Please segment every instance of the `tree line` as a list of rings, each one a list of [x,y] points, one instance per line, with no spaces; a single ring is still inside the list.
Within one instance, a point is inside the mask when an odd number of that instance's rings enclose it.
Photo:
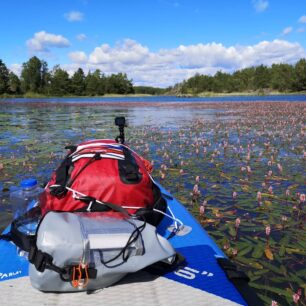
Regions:
[[[48,68],[47,62],[34,56],[24,63],[23,63],[20,77],[8,69],[0,58],[0,95],[6,94],[9,95],[22,95],[27,93],[34,94],[40,94],[50,96],[64,96],[68,95],[85,96],[83,95],[91,96],[109,94],[127,94],[140,93],[161,94],[161,88],[145,87],[134,87],[132,82],[125,73],[112,74],[107,76],[97,69],[93,72],[89,71],[86,76],[81,68],[77,69],[71,77],[68,73],[57,64],[51,71]]]
[[[231,74],[219,71],[213,76],[196,74],[196,75],[174,86],[173,90],[181,94],[198,94],[207,92],[218,93],[245,92],[255,92],[262,93],[274,91],[283,92],[295,92],[306,91],[306,59],[300,59],[295,65],[283,64],[274,64],[270,67],[263,65],[238,70]]]
[[[171,94],[187,94],[195,95],[208,92],[215,93],[250,92],[264,93],[273,91],[284,92],[297,92],[306,91],[306,59],[300,59],[295,65],[285,64],[274,64],[270,67],[263,65],[238,70],[231,74],[219,71],[214,76],[198,74],[172,87],[166,88],[160,88],[144,86],[133,86],[132,80],[128,78],[125,73],[112,74],[107,76],[98,69],[93,72],[89,71],[86,75],[80,67],[72,76],[58,65],[49,70],[47,62],[34,56],[24,63],[23,63],[20,77],[8,69],[3,61],[0,58],[0,95],[11,95],[38,94],[49,96],[64,96],[68,95],[83,96],[91,96],[109,94],[148,94],[152,95]]]

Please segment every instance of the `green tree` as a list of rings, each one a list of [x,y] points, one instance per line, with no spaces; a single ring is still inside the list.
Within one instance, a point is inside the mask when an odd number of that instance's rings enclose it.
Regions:
[[[85,75],[82,69],[80,67],[73,75],[71,79],[71,92],[72,94],[80,96],[85,94]]]
[[[69,75],[65,70],[61,69],[59,65],[56,65],[53,69],[51,74],[50,83],[50,93],[57,96],[63,96],[69,94],[71,82],[70,81]]]
[[[8,92],[9,82],[9,72],[6,66],[2,60],[0,58],[0,94],[6,93]]]
[[[90,96],[99,95],[103,95],[104,93],[104,89],[103,91],[100,85],[101,85],[101,74],[100,70],[97,69],[94,73],[88,72],[88,73],[85,79],[85,89],[86,95],[92,95]]]
[[[283,92],[283,91],[287,91],[292,89],[293,81],[294,70],[292,66],[287,64],[273,64],[271,67],[271,87],[276,90]]]
[[[99,81],[99,85],[98,94],[100,95],[104,95],[107,91],[108,78],[102,73],[102,75],[99,70],[100,79]]]
[[[306,89],[306,59],[300,59],[296,64],[294,68],[294,89],[298,91],[305,91]]]
[[[230,82],[231,78],[231,77],[228,73],[224,73],[220,71],[218,71],[213,78],[212,90],[215,92],[230,92],[232,87]]]
[[[134,90],[136,94],[141,94],[158,95],[163,94],[166,90],[162,88],[153,87],[147,86],[134,86]]]
[[[134,93],[134,91],[132,82],[133,81],[128,79],[126,74],[124,73],[120,73],[116,74],[113,74],[109,77],[107,79],[107,93],[123,94],[127,94]]]
[[[14,94],[20,94],[21,92],[21,83],[17,75],[12,72],[10,72],[9,75],[8,87],[9,93]]]
[[[255,89],[261,89],[270,88],[270,72],[269,68],[263,65],[262,65],[255,67],[254,80],[254,85]]]
[[[21,82],[23,91],[26,92],[30,91],[31,92],[40,92],[42,84],[41,74],[42,62],[35,56],[31,58],[27,62],[23,63],[23,66],[21,74]]]
[[[51,76],[49,71],[48,70],[48,63],[43,60],[41,60],[41,82],[39,91],[46,94],[49,94],[50,90],[50,86]]]

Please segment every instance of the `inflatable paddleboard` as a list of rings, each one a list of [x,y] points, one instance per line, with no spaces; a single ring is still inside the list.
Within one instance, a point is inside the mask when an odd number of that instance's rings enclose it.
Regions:
[[[199,223],[192,217],[185,207],[169,194],[164,188],[160,186],[162,192],[168,204],[167,214],[174,216],[182,222],[183,226],[178,223],[180,230],[174,233],[175,221],[165,216],[158,227],[159,234],[167,238],[178,253],[185,257],[185,261],[174,270],[166,273],[153,272],[149,269],[128,275],[117,284],[91,293],[82,292],[57,294],[40,292],[32,287],[28,275],[28,261],[23,257],[17,255],[16,246],[11,242],[0,240],[0,283],[1,305],[98,305],[132,305],[136,306],[145,305],[240,305],[256,304],[256,294],[251,304],[242,290],[249,290],[243,280],[239,279],[239,274],[231,265],[224,254],[209,236]],[[237,289],[230,279],[232,274],[232,280],[243,285]]]

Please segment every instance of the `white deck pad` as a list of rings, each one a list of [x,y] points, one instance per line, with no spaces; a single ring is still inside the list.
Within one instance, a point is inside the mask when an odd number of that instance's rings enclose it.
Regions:
[[[72,306],[82,305],[125,306],[173,306],[186,306],[190,305],[195,306],[229,306],[240,305],[231,301],[192,287],[162,277],[158,277],[143,271],[129,275],[115,285],[89,294],[85,292],[75,293],[43,293],[33,288],[30,283],[29,277],[23,277],[7,281],[1,283],[0,287],[1,301],[2,306],[10,305],[19,306],[25,305]]]

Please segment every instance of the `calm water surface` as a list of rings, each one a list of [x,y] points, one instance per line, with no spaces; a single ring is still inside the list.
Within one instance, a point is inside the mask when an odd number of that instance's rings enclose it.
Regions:
[[[20,98],[0,99],[0,101],[26,103],[35,101],[36,102],[47,102],[56,103],[61,102],[70,103],[75,102],[79,103],[90,102],[106,102],[110,103],[115,102],[144,102],[155,103],[162,102],[166,103],[189,102],[226,102],[230,101],[234,102],[251,101],[265,101],[269,102],[278,101],[291,101],[306,102],[306,95],[268,95],[266,96],[235,96],[213,97],[188,97],[166,96],[153,96],[121,97],[90,97],[82,98],[84,97],[76,98],[35,98],[37,99],[29,98]]]

